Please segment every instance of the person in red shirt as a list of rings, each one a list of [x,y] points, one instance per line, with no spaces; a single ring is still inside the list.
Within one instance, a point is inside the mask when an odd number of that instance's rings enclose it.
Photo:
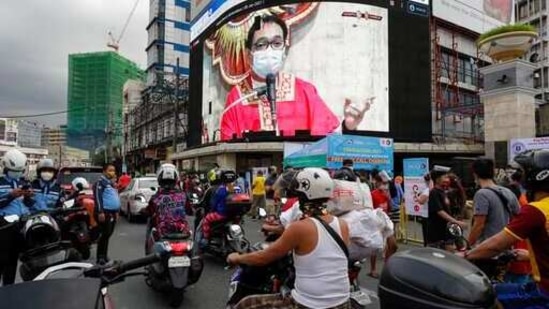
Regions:
[[[119,191],[124,191],[131,182],[132,178],[125,172],[123,172],[122,177],[121,175],[118,181],[118,187]]]
[[[374,176],[374,180],[376,189],[371,192],[373,205],[374,209],[381,208],[387,215],[391,204],[391,199],[389,189],[389,185],[387,181],[384,181],[382,177],[378,174]],[[378,253],[373,253],[370,258],[370,267],[371,265],[369,276],[373,278],[378,278],[379,276],[376,270],[377,257]]]
[[[525,151],[514,158],[515,166],[522,171],[523,176],[522,181],[529,204],[522,207],[520,213],[514,217],[504,230],[481,243],[479,246],[464,254],[464,257],[470,260],[491,258],[510,248],[519,241],[528,241],[528,251],[515,249],[517,260],[530,260],[534,282],[524,284],[510,283],[499,284],[495,286],[497,295],[504,308],[547,308],[549,301],[549,222],[547,218],[549,218],[549,149]]]

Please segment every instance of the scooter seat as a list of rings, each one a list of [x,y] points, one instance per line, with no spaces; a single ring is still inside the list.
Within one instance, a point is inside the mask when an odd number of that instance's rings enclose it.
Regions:
[[[190,233],[186,232],[188,233],[172,233],[164,235],[162,238],[169,240],[178,240],[187,239],[191,237]]]

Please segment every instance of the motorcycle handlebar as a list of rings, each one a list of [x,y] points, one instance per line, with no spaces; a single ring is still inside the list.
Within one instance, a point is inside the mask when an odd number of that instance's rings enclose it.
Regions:
[[[151,254],[141,258],[135,260],[120,264],[117,268],[118,272],[122,273],[136,269],[152,264],[161,260],[161,255],[156,253],[155,254]]]

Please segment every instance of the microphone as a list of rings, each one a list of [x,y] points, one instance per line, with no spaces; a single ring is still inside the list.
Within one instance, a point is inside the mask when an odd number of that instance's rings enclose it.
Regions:
[[[267,74],[266,79],[267,93],[267,98],[269,102],[272,116],[273,127],[275,128],[276,135],[278,136],[277,114],[276,107],[276,79],[275,75],[271,73],[272,74]]]
[[[264,86],[253,89],[253,91],[243,96],[237,100],[232,103],[223,110],[221,116],[223,116],[227,111],[240,104],[244,101],[250,98],[252,98],[258,96],[264,95],[268,92],[268,88],[267,86]]]

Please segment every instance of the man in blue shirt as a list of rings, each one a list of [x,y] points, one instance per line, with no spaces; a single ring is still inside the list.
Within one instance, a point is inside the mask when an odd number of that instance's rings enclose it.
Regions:
[[[42,211],[59,207],[63,200],[62,189],[55,179],[58,170],[55,168],[53,160],[49,159],[42,159],[37,166],[37,176],[38,178],[32,181],[31,185],[34,195],[34,204],[31,208],[31,211]]]
[[[22,178],[26,168],[27,160],[27,156],[17,149],[13,149],[6,152],[2,160],[3,172],[0,176],[0,275],[3,285],[14,284],[18,258],[22,243],[19,231],[16,225],[11,224],[4,218],[13,215],[21,216],[29,213],[28,206],[32,205],[32,192],[29,185]]]
[[[114,230],[118,217],[118,213],[120,209],[120,201],[117,189],[115,188],[116,172],[115,165],[108,163],[103,166],[103,174],[99,180],[95,183],[93,188],[95,205],[95,212],[101,233],[97,247],[97,264],[104,264],[108,262],[108,252],[109,240]]]

